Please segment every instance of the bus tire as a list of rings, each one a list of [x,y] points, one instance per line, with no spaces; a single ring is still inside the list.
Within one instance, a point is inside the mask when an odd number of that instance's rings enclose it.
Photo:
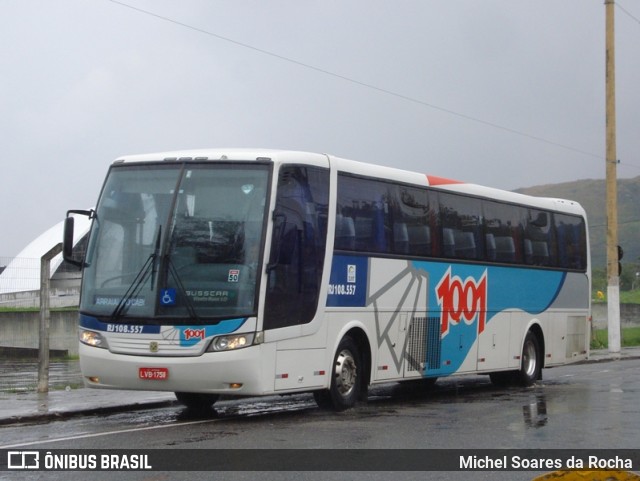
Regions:
[[[542,366],[543,356],[541,352],[539,338],[530,330],[525,337],[521,359],[521,367],[516,376],[516,383],[522,386],[531,386],[540,378]]]
[[[175,395],[178,401],[189,409],[201,411],[211,409],[214,403],[218,400],[219,396],[215,394],[180,392],[175,392]]]
[[[331,377],[330,386],[328,390],[318,391],[314,392],[314,397],[318,405],[322,408],[331,408],[337,411],[341,411],[353,407],[359,399],[363,380],[363,372],[362,359],[357,345],[350,336],[345,336],[341,341],[336,351],[330,373]]]

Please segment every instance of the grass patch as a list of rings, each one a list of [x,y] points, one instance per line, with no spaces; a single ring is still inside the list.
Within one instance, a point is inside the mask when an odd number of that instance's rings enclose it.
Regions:
[[[640,304],[640,289],[636,289],[634,290],[624,291],[622,290],[619,292],[621,304]],[[606,304],[606,290],[600,291],[603,297],[598,295],[598,291],[594,291],[592,294],[592,302],[600,304]]]
[[[75,383],[59,384],[55,385],[51,385],[49,386],[49,390],[61,391],[62,390],[67,391],[79,389],[84,387],[84,383],[79,383]]]
[[[37,307],[30,307],[26,308],[18,307],[0,307],[0,312],[39,312],[39,308]]]
[[[626,304],[640,304],[640,289],[634,289],[636,290],[624,291],[620,291],[620,302]]]
[[[627,347],[640,346],[640,327],[631,327],[621,329],[621,347]],[[608,348],[608,329],[597,329],[592,332],[591,349],[604,349]]]
[[[39,312],[41,308],[37,307],[0,307],[0,313],[5,312]],[[50,312],[69,312],[78,311],[78,306],[72,307],[56,307],[50,308]]]

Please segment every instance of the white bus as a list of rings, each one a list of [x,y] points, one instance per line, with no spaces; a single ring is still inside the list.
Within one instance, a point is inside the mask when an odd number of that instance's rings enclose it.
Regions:
[[[95,210],[68,212],[65,233],[65,258],[84,270],[80,307],[80,365],[86,386],[94,388],[171,391],[188,407],[210,406],[220,397],[313,392],[318,404],[343,410],[366,398],[370,384],[421,379],[428,385],[438,378],[456,374],[489,374],[495,383],[532,384],[541,377],[541,369],[583,359],[588,355],[590,303],[590,259],[585,212],[577,202],[533,197],[325,155],[286,151],[228,149],[175,152],[121,157],[111,165]],[[72,248],[73,218],[80,213],[93,218],[86,253],[79,258]]]

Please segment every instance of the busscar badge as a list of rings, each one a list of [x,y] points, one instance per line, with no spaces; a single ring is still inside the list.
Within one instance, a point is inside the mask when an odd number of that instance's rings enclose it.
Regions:
[[[152,353],[157,353],[159,348],[158,342],[156,341],[151,341],[149,345],[149,351]]]

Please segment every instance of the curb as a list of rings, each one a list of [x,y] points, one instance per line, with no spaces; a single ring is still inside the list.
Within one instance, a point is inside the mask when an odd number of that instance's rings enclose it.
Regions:
[[[65,419],[82,416],[86,416],[117,413],[119,412],[134,411],[146,409],[155,409],[174,406],[179,404],[177,400],[168,400],[166,401],[151,401],[147,403],[137,403],[100,407],[90,407],[66,411],[63,410],[44,413],[37,413],[13,416],[6,418],[0,420],[0,426],[22,423],[39,423]]]
[[[593,363],[599,363],[630,360],[635,360],[640,359],[640,351],[636,354],[628,354],[612,355],[608,355],[598,358],[591,358],[580,361],[566,365],[579,365]]]

